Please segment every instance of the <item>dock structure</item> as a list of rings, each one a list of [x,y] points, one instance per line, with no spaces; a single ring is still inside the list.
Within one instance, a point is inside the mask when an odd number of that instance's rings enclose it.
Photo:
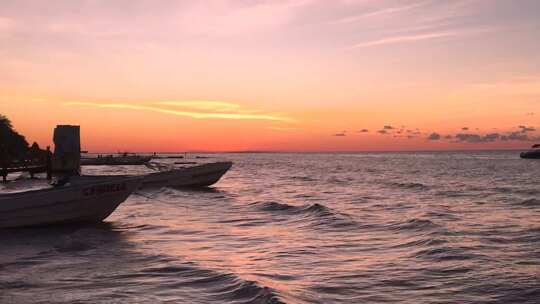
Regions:
[[[7,182],[7,178],[8,174],[18,172],[28,172],[33,179],[34,175],[35,174],[48,172],[46,164],[11,164],[0,168],[0,175],[2,176],[2,180],[3,182]]]
[[[27,158],[20,158],[16,161],[10,160],[3,149],[0,153],[0,174],[3,182],[7,182],[7,178],[8,174],[16,172],[28,172],[33,179],[35,173],[47,173],[47,179],[51,181],[53,173],[60,176],[80,175],[80,127],[69,125],[57,125],[54,131],[53,140],[55,144],[54,155],[48,145],[47,149],[42,151],[38,149],[38,157],[27,156]]]
[[[47,173],[47,179],[50,180],[52,179],[52,154],[48,145],[44,151],[42,157],[30,159],[19,161],[11,162],[2,157],[0,160],[0,174],[3,182],[7,182],[7,177],[9,173],[22,172],[28,172],[33,179],[34,174],[41,173]]]

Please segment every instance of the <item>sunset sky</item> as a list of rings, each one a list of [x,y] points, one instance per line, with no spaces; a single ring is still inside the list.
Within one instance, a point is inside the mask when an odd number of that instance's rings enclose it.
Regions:
[[[18,131],[43,146],[51,143],[53,127],[57,124],[76,124],[81,126],[83,149],[97,152],[114,151],[173,151],[196,150],[215,151],[250,150],[293,151],[338,151],[526,148],[540,140],[540,0],[455,0],[387,1],[383,0],[195,1],[45,1],[1,0],[0,5],[0,113],[9,116]]]

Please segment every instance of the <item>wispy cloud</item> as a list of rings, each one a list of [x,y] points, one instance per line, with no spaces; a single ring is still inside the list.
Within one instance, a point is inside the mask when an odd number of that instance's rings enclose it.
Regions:
[[[197,119],[223,119],[246,120],[259,120],[282,121],[293,121],[293,119],[279,115],[268,113],[259,113],[253,114],[234,111],[234,109],[239,109],[240,105],[218,102],[211,102],[203,101],[199,103],[195,101],[181,102],[158,102],[146,104],[112,103],[73,102],[64,103],[67,106],[88,106],[102,108],[126,109],[135,110],[149,111],[173,115],[190,117]],[[179,110],[163,107],[163,105],[181,105],[191,107],[192,111],[188,110]],[[229,111],[203,111],[211,109],[214,110],[218,106],[224,107],[222,106],[228,107]]]
[[[240,109],[242,107],[238,104],[218,101],[161,101],[154,104],[158,105],[162,105],[189,108],[201,110],[226,111],[235,111]]]
[[[410,35],[407,35],[391,37],[360,43],[353,45],[352,48],[364,48],[382,45],[401,43],[422,41],[425,40],[429,40],[447,37],[450,37],[459,35],[459,32],[439,32],[433,33]]]
[[[362,19],[374,17],[384,17],[392,15],[406,11],[424,6],[431,3],[431,1],[423,1],[419,2],[406,5],[390,7],[380,9],[369,12],[365,12],[363,13],[345,17],[332,22],[336,24],[341,23],[350,23],[358,21]]]
[[[290,131],[297,130],[297,128],[284,127],[270,126],[265,128],[269,130],[280,131]]]

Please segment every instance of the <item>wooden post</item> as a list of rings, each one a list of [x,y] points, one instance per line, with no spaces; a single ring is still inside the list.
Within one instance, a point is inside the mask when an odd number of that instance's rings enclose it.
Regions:
[[[50,148],[50,146],[47,146],[46,149],[46,155],[45,166],[46,170],[47,180],[52,180],[52,154]]]
[[[7,150],[3,144],[1,145],[0,146],[0,164],[2,169],[1,173],[2,177],[2,180],[4,183],[7,182],[7,177],[8,173],[7,169],[8,165],[8,154]]]

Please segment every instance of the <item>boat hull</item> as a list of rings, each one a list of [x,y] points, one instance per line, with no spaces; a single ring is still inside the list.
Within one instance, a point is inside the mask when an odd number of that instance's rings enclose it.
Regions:
[[[109,216],[140,184],[141,178],[127,177],[109,178],[105,177],[100,181],[88,183],[83,183],[56,188],[0,195],[0,228],[9,228],[69,223],[92,222],[100,222]]]
[[[520,153],[520,157],[526,159],[540,159],[540,150],[532,150],[534,151],[529,151]]]
[[[108,166],[115,165],[142,165],[150,161],[151,157],[130,156],[126,157],[109,157],[91,158],[87,158],[81,159],[81,166],[99,166],[110,165]]]
[[[145,176],[141,184],[141,187],[202,187],[206,187],[214,184],[219,181],[222,176],[232,167],[232,162],[216,162],[187,168],[175,169],[168,171],[152,173]]]

